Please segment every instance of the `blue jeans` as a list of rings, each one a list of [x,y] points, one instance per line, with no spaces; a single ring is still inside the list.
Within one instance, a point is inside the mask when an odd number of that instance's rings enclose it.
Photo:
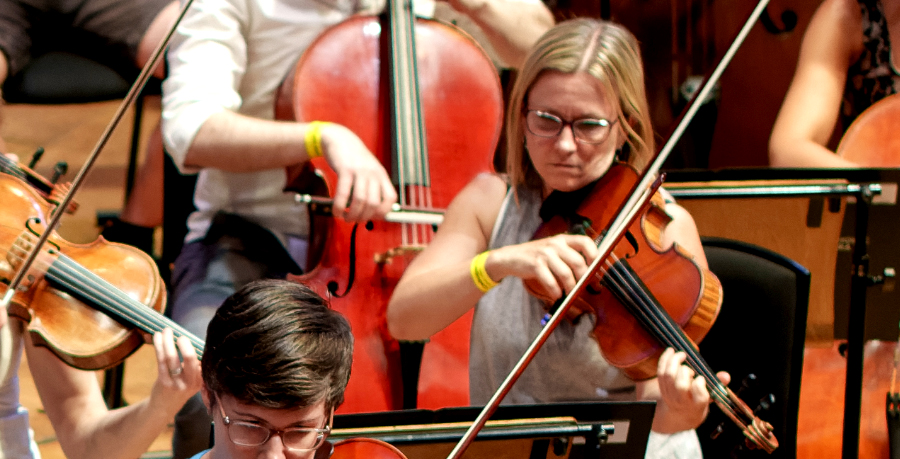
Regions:
[[[284,278],[289,274],[300,274],[301,270],[293,260],[276,237],[263,228],[235,215],[220,214],[215,219],[207,235],[203,240],[191,242],[185,245],[175,262],[173,271],[171,313],[173,320],[198,337],[205,337],[207,325],[225,299],[251,281],[267,278]],[[173,459],[186,459],[210,447],[212,443],[211,419],[198,392],[187,402],[175,417],[173,441]]]

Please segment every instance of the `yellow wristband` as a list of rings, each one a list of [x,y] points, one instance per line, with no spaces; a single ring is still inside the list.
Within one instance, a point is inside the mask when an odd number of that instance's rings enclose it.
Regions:
[[[313,121],[308,124],[304,139],[306,151],[309,159],[318,158],[323,156],[321,137],[321,131],[322,127],[330,123],[319,121]]]
[[[487,274],[485,267],[486,260],[489,254],[489,251],[485,251],[473,258],[470,267],[470,273],[474,283],[477,288],[484,293],[486,293],[498,284]]]

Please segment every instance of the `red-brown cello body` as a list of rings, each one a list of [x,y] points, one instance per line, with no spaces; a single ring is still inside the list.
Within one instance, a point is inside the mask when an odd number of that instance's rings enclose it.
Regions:
[[[402,91],[392,97],[391,88],[396,86],[397,60],[384,51],[389,46],[381,33],[384,27],[378,18],[361,16],[350,19],[326,31],[307,50],[287,80],[289,97],[281,97],[276,113],[280,119],[332,121],[344,125],[356,133],[392,175],[401,197],[400,205],[445,208],[461,188],[480,172],[489,171],[502,123],[502,97],[496,69],[473,39],[451,26],[431,20],[417,20],[414,29],[417,74],[410,77],[418,87],[427,151],[411,151],[397,138],[407,135],[396,126],[417,115],[395,105],[412,96]],[[378,411],[402,408],[402,386],[400,376],[398,343],[388,335],[385,316],[388,301],[408,262],[429,241],[434,227],[376,221],[357,227],[332,217],[314,217],[311,244],[324,247],[313,270],[297,279],[330,296],[332,306],[349,318],[356,339],[352,372],[342,412]],[[424,358],[419,387],[440,399],[420,404],[429,407],[468,404],[468,336],[471,319],[468,315],[431,340],[424,350],[437,358]],[[322,158],[312,161],[330,188],[335,183],[334,175]],[[288,184],[296,182],[301,171],[288,169]]]
[[[837,459],[842,453],[844,403],[846,374],[846,358],[838,351],[839,343],[835,342],[831,348],[807,347],[805,351],[798,421],[798,459]],[[873,340],[865,343],[860,412],[859,458],[889,458],[889,435],[885,410],[885,395],[891,391],[890,382],[896,343]],[[896,127],[900,119],[900,96],[893,95],[880,100],[861,113],[847,129],[836,149],[837,154],[863,167],[900,167],[900,136],[896,136]]]

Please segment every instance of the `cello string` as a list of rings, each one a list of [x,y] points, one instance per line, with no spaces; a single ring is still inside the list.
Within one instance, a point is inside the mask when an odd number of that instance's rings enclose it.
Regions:
[[[412,133],[412,138],[416,145],[412,153],[416,177],[416,188],[417,194],[415,204],[427,208],[431,207],[430,193],[431,185],[429,173],[428,152],[428,147],[425,137],[424,120],[422,114],[421,96],[417,82],[418,70],[418,63],[416,49],[416,20],[412,2],[404,2],[404,21],[406,41],[405,56],[406,70],[405,74],[409,82],[410,97],[409,97]],[[430,240],[429,228],[424,225],[414,225],[416,237],[413,242],[416,245],[422,245]]]
[[[412,128],[409,119],[409,99],[402,96],[409,93],[409,68],[404,62],[408,62],[407,50],[402,44],[409,41],[405,38],[406,26],[402,20],[402,2],[395,0],[387,0],[386,5],[390,20],[388,26],[390,37],[391,84],[393,141],[394,149],[393,153],[398,173],[399,202],[403,205],[410,205],[415,203],[414,190],[409,188],[415,185],[415,179],[411,175],[407,158],[413,147],[410,137]],[[405,246],[416,240],[415,227],[403,224],[402,229],[401,245]]]
[[[390,62],[391,92],[390,96],[392,101],[392,144],[399,181],[398,185],[399,201],[402,205],[410,205],[407,186],[410,182],[408,175],[406,160],[404,162],[404,152],[409,150],[406,139],[408,130],[405,126],[407,111],[404,106],[404,98],[400,97],[405,88],[405,80],[401,66],[403,60],[400,56],[402,50],[398,49],[401,40],[399,36],[402,32],[398,26],[399,20],[399,7],[396,0],[387,0],[386,6],[390,20],[388,26],[390,34],[390,46],[389,50]]]

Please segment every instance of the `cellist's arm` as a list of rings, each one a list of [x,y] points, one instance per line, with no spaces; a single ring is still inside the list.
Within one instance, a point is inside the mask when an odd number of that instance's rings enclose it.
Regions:
[[[179,375],[171,375],[168,369],[177,368],[179,360],[170,330],[154,337],[159,375],[149,398],[135,404],[108,411],[102,397],[95,374],[69,367],[44,348],[35,347],[26,336],[26,351],[30,369],[42,402],[65,454],[69,459],[132,459],[146,452],[150,445],[174,418],[175,414],[190,396],[199,390],[201,383],[200,364],[189,341],[185,338],[179,339],[177,346],[184,358],[183,369]]]
[[[542,1],[502,0],[446,0],[455,9],[469,16],[484,32],[501,59],[509,66],[515,68],[521,67],[529,50],[541,35],[554,25],[553,15]]]
[[[817,9],[803,37],[796,71],[773,128],[769,143],[769,161],[773,167],[858,167],[834,154],[827,146],[839,115],[847,71],[851,63],[862,50],[861,14],[859,4],[854,0],[826,0]]]
[[[475,306],[482,294],[475,286],[470,275],[469,267],[473,257],[487,249],[491,230],[506,190],[506,185],[500,178],[487,174],[482,174],[469,183],[453,200],[446,210],[443,221],[435,237],[407,268],[392,295],[387,308],[387,322],[390,333],[396,338],[402,340],[424,340],[444,328]]]
[[[228,111],[223,111],[213,115],[202,125],[184,158],[184,165],[195,167],[211,167],[232,172],[245,172],[285,167],[307,161],[309,156],[305,146],[305,138],[311,128],[309,123],[287,122],[259,119]],[[345,127],[331,123],[319,127],[324,156],[338,177],[334,199],[336,214],[351,221],[363,221],[382,218],[396,201],[397,195],[386,170],[355,134]],[[347,206],[350,202],[349,210],[342,212]]]
[[[169,54],[169,75],[164,83],[162,132],[165,145],[174,162],[183,172],[191,173],[203,168],[213,168],[231,172],[247,172],[277,169],[307,161],[306,138],[311,129],[309,124],[258,118],[239,113],[245,103],[238,87],[247,83],[248,47],[243,32],[248,26],[248,13],[241,10],[240,2],[223,1],[218,3],[214,14],[195,10],[179,26],[179,31],[173,38]],[[357,136],[344,127],[332,124],[320,129],[322,152],[339,177],[334,198],[336,214],[349,220],[356,221],[381,218],[396,201],[396,194],[387,172]]]

